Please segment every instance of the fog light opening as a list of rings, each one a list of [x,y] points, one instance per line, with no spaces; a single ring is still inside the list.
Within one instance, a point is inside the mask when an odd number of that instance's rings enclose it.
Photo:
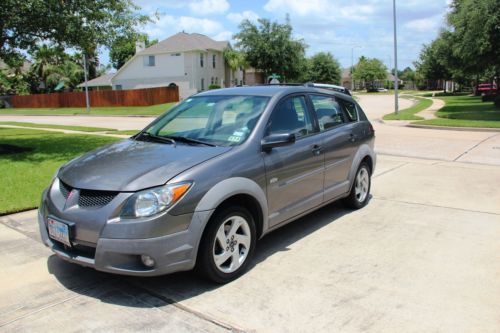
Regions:
[[[141,261],[143,265],[149,268],[151,268],[155,266],[155,261],[151,256],[143,254],[142,256],[141,254]]]

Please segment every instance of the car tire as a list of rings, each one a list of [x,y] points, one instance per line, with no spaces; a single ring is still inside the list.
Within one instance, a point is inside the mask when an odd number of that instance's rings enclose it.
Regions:
[[[371,182],[371,171],[367,163],[362,162],[358,168],[349,195],[345,200],[346,205],[354,209],[359,209],[365,206],[368,201],[370,196]]]
[[[198,272],[206,278],[214,282],[222,284],[227,283],[239,277],[244,273],[252,259],[256,243],[256,229],[254,220],[251,214],[244,207],[238,206],[229,206],[215,213],[205,231],[200,244],[196,268]]]

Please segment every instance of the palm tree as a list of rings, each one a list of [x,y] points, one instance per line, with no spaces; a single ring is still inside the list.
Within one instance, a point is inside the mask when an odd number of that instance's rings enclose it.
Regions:
[[[47,68],[48,75],[47,80],[48,85],[54,87],[62,83],[65,89],[70,91],[74,89],[83,79],[84,74],[83,67],[79,64],[75,62],[70,59],[68,59],[59,65],[52,65]]]
[[[59,47],[53,47],[43,44],[36,47],[35,51],[31,52],[30,54],[33,59],[33,63],[31,69],[32,73],[40,80],[41,86],[42,89],[46,90],[48,86],[47,78],[49,74],[48,71],[49,67],[57,65],[63,62],[63,60],[65,57],[64,50]]]
[[[248,64],[245,57],[244,53],[236,51],[232,49],[228,48],[227,47],[224,51],[223,55],[226,62],[231,70],[231,76],[234,80],[235,75],[235,71],[239,68],[243,68],[243,81],[245,81],[245,69],[249,68],[248,67]],[[237,81],[235,81],[235,86],[237,83]]]

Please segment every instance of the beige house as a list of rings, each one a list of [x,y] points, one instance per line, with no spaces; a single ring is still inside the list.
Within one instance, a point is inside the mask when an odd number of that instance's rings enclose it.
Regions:
[[[226,63],[223,54],[224,49],[230,47],[229,42],[225,41],[216,41],[202,34],[180,32],[148,48],[144,48],[139,42],[136,46],[136,54],[124,65],[114,75],[111,79],[111,85],[114,90],[125,89],[135,89],[168,86],[175,83],[179,88],[180,99],[183,99],[191,95],[207,89],[212,83],[226,88],[236,81],[240,82],[242,75],[241,71],[235,71],[234,77]]]

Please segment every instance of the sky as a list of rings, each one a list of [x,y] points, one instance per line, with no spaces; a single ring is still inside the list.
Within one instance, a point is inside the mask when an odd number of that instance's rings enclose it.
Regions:
[[[308,57],[320,52],[331,52],[345,69],[362,56],[379,58],[388,68],[394,68],[393,32],[392,0],[264,0],[238,1],[222,0],[134,0],[136,4],[141,7],[141,12],[148,14],[159,13],[159,20],[140,28],[152,38],[163,40],[180,31],[202,33],[216,40],[228,40],[234,45],[233,35],[239,31],[238,25],[245,18],[255,22],[259,18],[266,18],[284,24],[288,13],[295,37],[303,39],[308,46],[305,53]],[[398,47],[398,70],[408,66],[413,67],[413,62],[417,59],[423,44],[431,42],[437,35],[440,28],[444,26],[444,20],[450,0],[396,0]],[[109,62],[109,55],[104,51],[100,58],[103,63]]]

